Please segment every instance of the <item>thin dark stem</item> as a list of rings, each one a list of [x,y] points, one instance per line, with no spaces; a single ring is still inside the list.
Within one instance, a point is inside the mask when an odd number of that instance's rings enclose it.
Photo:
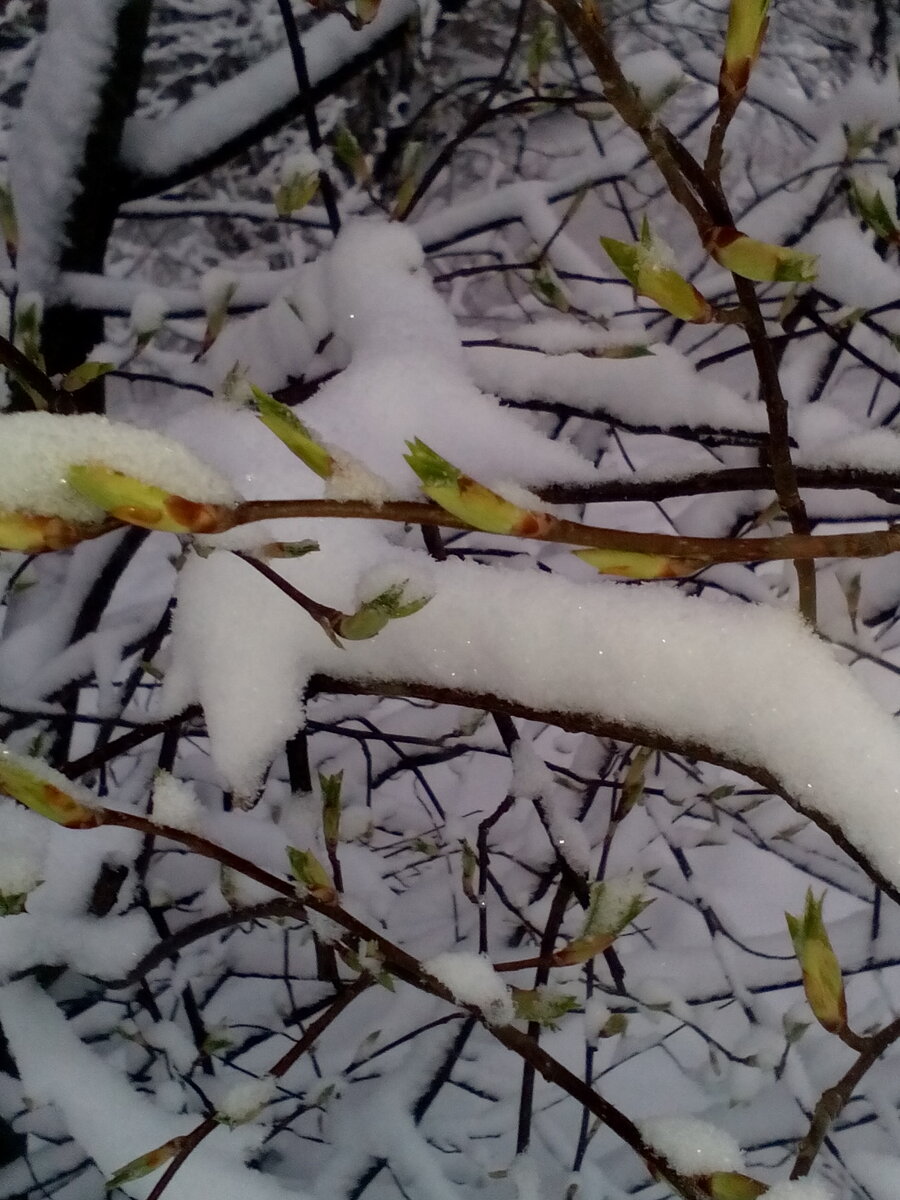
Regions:
[[[298,90],[311,151],[316,155],[323,145],[305,54],[290,0],[278,0],[278,5],[285,30],[298,86]],[[332,234],[336,237],[342,227],[334,184],[328,171],[320,163],[319,170],[319,186]]]

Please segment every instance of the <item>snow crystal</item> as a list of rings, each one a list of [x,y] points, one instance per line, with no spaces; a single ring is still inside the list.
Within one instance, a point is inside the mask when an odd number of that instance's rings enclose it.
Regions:
[[[159,770],[155,778],[152,797],[152,817],[155,822],[185,831],[197,830],[202,810],[194,789],[190,783],[177,779],[168,772]]]
[[[68,466],[96,461],[197,502],[233,504],[237,497],[224,479],[176,442],[152,431],[141,429],[94,415],[59,416],[43,412],[0,414],[0,509],[59,516],[76,521],[98,521],[105,513],[70,489],[65,477]]]
[[[644,1121],[640,1126],[642,1136],[653,1149],[667,1160],[674,1170],[686,1176],[705,1175],[720,1171],[743,1171],[743,1155],[737,1142],[730,1134],[703,1120],[689,1117],[663,1117]]]
[[[510,992],[486,956],[462,952],[447,952],[438,955],[423,964],[424,971],[435,978],[448,989],[459,1003],[476,1007],[481,1011],[490,1024],[506,1024],[514,1020],[514,1009]]]
[[[278,1083],[274,1077],[267,1076],[259,1079],[246,1080],[232,1086],[217,1104],[217,1116],[228,1123],[238,1124],[251,1120],[275,1097]]]
[[[25,895],[35,888],[42,880],[50,830],[48,822],[17,804],[0,801],[0,895],[14,896]]]

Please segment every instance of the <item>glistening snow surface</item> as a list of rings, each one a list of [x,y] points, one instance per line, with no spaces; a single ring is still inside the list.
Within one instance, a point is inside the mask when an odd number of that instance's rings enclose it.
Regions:
[[[72,465],[98,462],[194,501],[229,504],[236,501],[235,493],[224,479],[178,443],[155,432],[112,421],[97,415],[60,416],[43,412],[0,414],[0,509],[58,516],[75,521],[98,521],[104,514],[98,507],[75,492],[66,482],[66,470]]]

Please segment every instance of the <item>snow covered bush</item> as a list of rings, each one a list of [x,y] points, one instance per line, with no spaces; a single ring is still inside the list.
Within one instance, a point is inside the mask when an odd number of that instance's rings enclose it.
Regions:
[[[896,1074],[900,796],[898,657],[900,231],[895,195],[900,98],[891,10],[752,0],[629,9],[606,0],[318,3],[309,12],[284,0],[51,0],[46,7],[16,0],[4,9],[2,336],[0,436],[0,1195],[96,1198],[106,1187],[135,1197],[508,1198],[895,1200],[899,1177]]]

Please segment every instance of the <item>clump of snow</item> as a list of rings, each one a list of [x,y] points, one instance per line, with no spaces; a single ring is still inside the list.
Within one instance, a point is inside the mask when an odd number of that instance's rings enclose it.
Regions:
[[[834,1195],[832,1191],[820,1182],[807,1180],[795,1180],[778,1183],[771,1187],[765,1194],[766,1200],[834,1200]]]
[[[714,1172],[738,1172],[743,1170],[743,1157],[740,1147],[732,1135],[705,1121],[690,1117],[660,1117],[641,1122],[640,1128],[643,1138],[656,1152],[666,1159],[675,1171],[686,1176],[708,1175]]]
[[[607,1024],[611,1015],[611,1010],[601,1001],[592,998],[585,1003],[584,1020],[585,1037],[588,1042],[596,1042],[599,1038]]]
[[[152,817],[155,822],[185,831],[195,831],[199,826],[202,810],[194,788],[190,783],[176,778],[167,771],[159,770],[156,775],[152,795]]]
[[[281,162],[279,171],[280,179],[283,184],[288,184],[297,177],[305,177],[311,175],[318,174],[321,168],[319,157],[308,148],[285,156]]]
[[[20,896],[29,893],[42,881],[50,829],[48,822],[13,802],[0,801],[0,894],[8,896]]]
[[[215,267],[204,273],[200,280],[200,292],[208,313],[213,312],[227,305],[237,286],[237,278],[234,273],[224,268]]]
[[[698,373],[688,360],[674,348],[660,344],[652,346],[652,354],[622,359],[589,357],[583,354],[545,355],[524,350],[487,346],[472,346],[466,350],[466,364],[480,387],[514,401],[548,400],[589,412],[608,413],[630,426],[650,425],[665,428],[688,425],[756,432],[764,430],[765,418],[758,408],[724,385]]]
[[[593,580],[589,585],[535,572],[524,589],[521,571],[456,561],[432,564],[435,596],[413,619],[392,622],[375,638],[338,650],[288,598],[233,557],[219,553],[187,563],[180,575],[171,667],[164,683],[164,712],[178,711],[198,699],[206,711],[214,761],[246,788],[248,771],[259,772],[302,721],[301,693],[307,679],[316,671],[342,679],[404,681],[498,695],[537,709],[600,715],[661,732],[674,740],[704,743],[739,762],[764,766],[809,810],[820,810],[885,876],[900,883],[900,739],[893,721],[843,664],[788,611],[661,590],[635,589]],[[383,543],[354,540],[278,566],[292,583],[349,612],[359,571],[384,556]],[[425,555],[409,551],[410,563],[425,561]]]
[[[418,496],[418,481],[404,460],[407,440],[418,436],[467,473],[481,480],[514,475],[519,482],[538,482],[554,478],[585,480],[595,477],[595,470],[571,445],[550,440],[484,392],[471,380],[455,320],[422,268],[424,257],[421,245],[409,229],[378,220],[348,222],[328,256],[321,260],[321,293],[328,310],[329,321],[350,361],[344,370],[323,385],[304,406],[304,419],[329,443],[341,448],[386,480],[397,496]],[[371,420],[359,420],[359,402],[364,397]]]
[[[425,972],[435,978],[448,989],[459,1003],[475,1007],[480,1010],[489,1024],[506,1025],[514,1019],[514,1008],[510,991],[486,956],[463,952],[447,952],[438,955],[423,964]]]
[[[631,871],[623,875],[605,879],[594,912],[595,925],[597,929],[613,931],[620,928],[627,915],[643,895],[645,882],[643,877],[638,871]]]
[[[363,501],[380,506],[392,497],[392,489],[388,483],[358,460],[340,450],[330,449],[333,463],[332,475],[327,479],[324,491],[325,497],[334,500],[354,500]]]
[[[81,186],[77,176],[87,138],[100,104],[103,83],[109,71],[117,37],[117,20],[126,0],[51,0],[47,7],[47,23],[30,83],[12,133],[9,157],[9,176],[19,229],[17,265],[20,288],[52,296],[59,273],[59,260],[65,244],[65,224]]]
[[[165,299],[160,293],[155,291],[146,290],[138,293],[132,305],[130,315],[130,324],[135,333],[140,336],[153,334],[159,329],[165,320],[168,313],[168,305]]]
[[[0,509],[58,516],[75,521],[99,521],[105,513],[68,486],[65,471],[71,466],[96,461],[193,501],[226,504],[235,504],[237,496],[225,479],[176,442],[160,434],[91,414],[64,416],[41,412],[0,414]]]
[[[684,78],[684,72],[678,62],[664,49],[655,49],[635,53],[623,59],[620,64],[622,72],[627,80],[640,92],[642,100],[652,109],[656,107],[676,90]]]
[[[882,259],[874,248],[871,234],[860,230],[857,222],[850,218],[836,218],[817,224],[803,241],[803,249],[818,256],[818,271],[816,286],[821,291],[845,304],[866,309],[893,303],[900,291],[900,274],[895,265]]]
[[[254,1119],[259,1113],[276,1096],[277,1080],[270,1075],[261,1078],[246,1080],[232,1086],[219,1101],[217,1107],[217,1117],[226,1123],[237,1125]]]

